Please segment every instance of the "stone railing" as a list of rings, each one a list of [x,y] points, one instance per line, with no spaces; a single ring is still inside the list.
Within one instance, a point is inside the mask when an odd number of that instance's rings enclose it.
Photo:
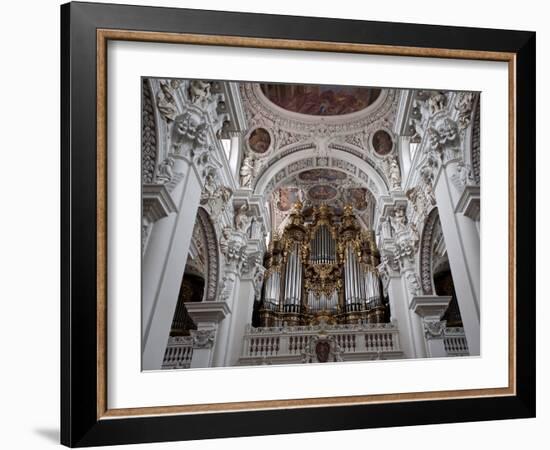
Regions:
[[[162,369],[185,369],[190,367],[193,354],[193,340],[191,336],[171,336],[168,341],[162,366]]]
[[[333,338],[340,351],[343,360],[359,360],[393,358],[402,356],[397,325],[392,323],[382,324],[326,325],[304,326],[247,328],[244,339],[240,362],[244,364],[248,362],[283,363],[298,362],[306,351],[310,340],[320,337],[328,337]]]
[[[465,356],[469,355],[469,351],[467,342],[463,328],[455,327],[450,327],[445,329],[444,336],[444,344],[445,350],[448,356]]]

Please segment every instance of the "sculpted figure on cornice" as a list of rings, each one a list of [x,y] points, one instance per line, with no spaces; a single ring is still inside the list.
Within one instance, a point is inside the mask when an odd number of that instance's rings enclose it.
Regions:
[[[157,181],[162,184],[166,184],[170,182],[174,176],[173,171],[174,164],[175,162],[173,158],[169,156],[162,161],[159,165],[157,172]]]
[[[160,90],[157,94],[156,99],[157,107],[161,116],[169,123],[175,120],[178,112],[175,97],[175,91],[182,85],[182,80],[164,80],[160,82]]]
[[[189,97],[191,102],[195,104],[202,105],[207,102],[211,94],[211,83],[200,80],[192,80],[189,84]]]
[[[239,174],[240,176],[240,183],[242,187],[252,187],[252,182],[256,172],[255,161],[250,155],[246,155],[243,160],[241,166]]]
[[[399,166],[397,160],[396,156],[390,156],[386,161],[386,169],[391,188],[393,190],[401,190],[401,175]]]
[[[228,206],[233,193],[229,187],[220,185],[216,181],[216,172],[213,170],[209,170],[205,178],[205,183],[201,197],[200,203],[208,209],[212,217],[218,217]]]
[[[405,212],[405,208],[401,206],[394,209],[393,214],[390,219],[392,226],[396,233],[401,233],[406,231],[407,220]]]
[[[385,216],[381,216],[379,220],[377,232],[380,235],[381,239],[391,239],[393,236],[393,231],[390,219],[389,218]]]
[[[458,118],[458,122],[459,130],[462,132],[469,126],[472,120],[472,114],[474,103],[476,97],[473,92],[462,92],[457,95],[455,103],[455,108],[459,113]]]
[[[243,233],[247,234],[250,227],[252,218],[248,214],[249,206],[245,203],[239,207],[238,211],[235,216],[235,229]]]

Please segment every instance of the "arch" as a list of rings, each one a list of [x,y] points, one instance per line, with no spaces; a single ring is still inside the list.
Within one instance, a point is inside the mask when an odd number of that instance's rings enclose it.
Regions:
[[[157,121],[155,115],[155,108],[151,86],[148,79],[143,78],[142,83],[142,121],[141,125],[142,131],[142,138],[141,142],[142,148],[142,184],[152,184],[155,177],[158,156],[158,134]]]
[[[439,221],[439,215],[438,210],[435,206],[431,211],[426,219],[422,232],[420,247],[420,276],[422,291],[424,295],[433,295],[435,291],[432,268],[433,256],[432,246],[434,237],[434,230],[436,225]]]
[[[381,195],[388,195],[388,185],[384,178],[367,159],[366,153],[363,157],[357,155],[361,152],[350,149],[344,145],[330,144],[327,155],[320,156],[314,143],[302,144],[281,153],[277,159],[271,159],[255,180],[254,191],[256,195],[265,195],[270,193],[286,179],[297,174],[302,171],[314,168],[328,168],[342,171],[355,178],[367,187],[375,197]]]
[[[480,101],[479,96],[474,105],[473,117],[471,131],[469,162],[475,182],[479,185],[480,183]]]
[[[203,208],[199,206],[197,214],[197,224],[205,244],[206,268],[206,280],[205,291],[203,301],[215,301],[217,297],[218,286],[220,267],[220,261],[218,243],[215,228],[207,211]]]

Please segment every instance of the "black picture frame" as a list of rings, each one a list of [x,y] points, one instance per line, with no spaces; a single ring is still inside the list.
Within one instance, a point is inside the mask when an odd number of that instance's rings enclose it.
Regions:
[[[73,447],[321,431],[535,417],[535,71],[535,33],[531,32],[333,19],[88,3],[76,3],[61,5],[61,376],[61,444]],[[184,414],[115,418],[101,417],[98,413],[98,316],[97,189],[97,76],[97,29],[132,30],[163,33],[181,33],[406,47],[512,53],[515,57],[515,101],[516,219],[515,223],[516,315],[515,395],[457,399],[346,405],[201,414]]]

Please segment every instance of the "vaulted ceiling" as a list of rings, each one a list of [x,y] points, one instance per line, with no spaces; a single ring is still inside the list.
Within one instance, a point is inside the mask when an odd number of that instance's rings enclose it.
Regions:
[[[331,206],[337,214],[345,204],[351,204],[365,226],[372,227],[377,196],[380,192],[367,174],[366,168],[387,186],[389,161],[395,153],[396,144],[393,130],[399,98],[397,91],[392,89],[346,86],[257,83],[241,83],[240,92],[249,127],[244,139],[245,154],[253,159],[257,183],[265,176],[271,176],[265,193],[271,215],[272,230],[278,230],[296,201],[302,201],[306,210],[324,203]],[[335,156],[347,153],[354,156],[357,166]],[[270,168],[286,159],[288,163],[275,174],[271,175]]]

